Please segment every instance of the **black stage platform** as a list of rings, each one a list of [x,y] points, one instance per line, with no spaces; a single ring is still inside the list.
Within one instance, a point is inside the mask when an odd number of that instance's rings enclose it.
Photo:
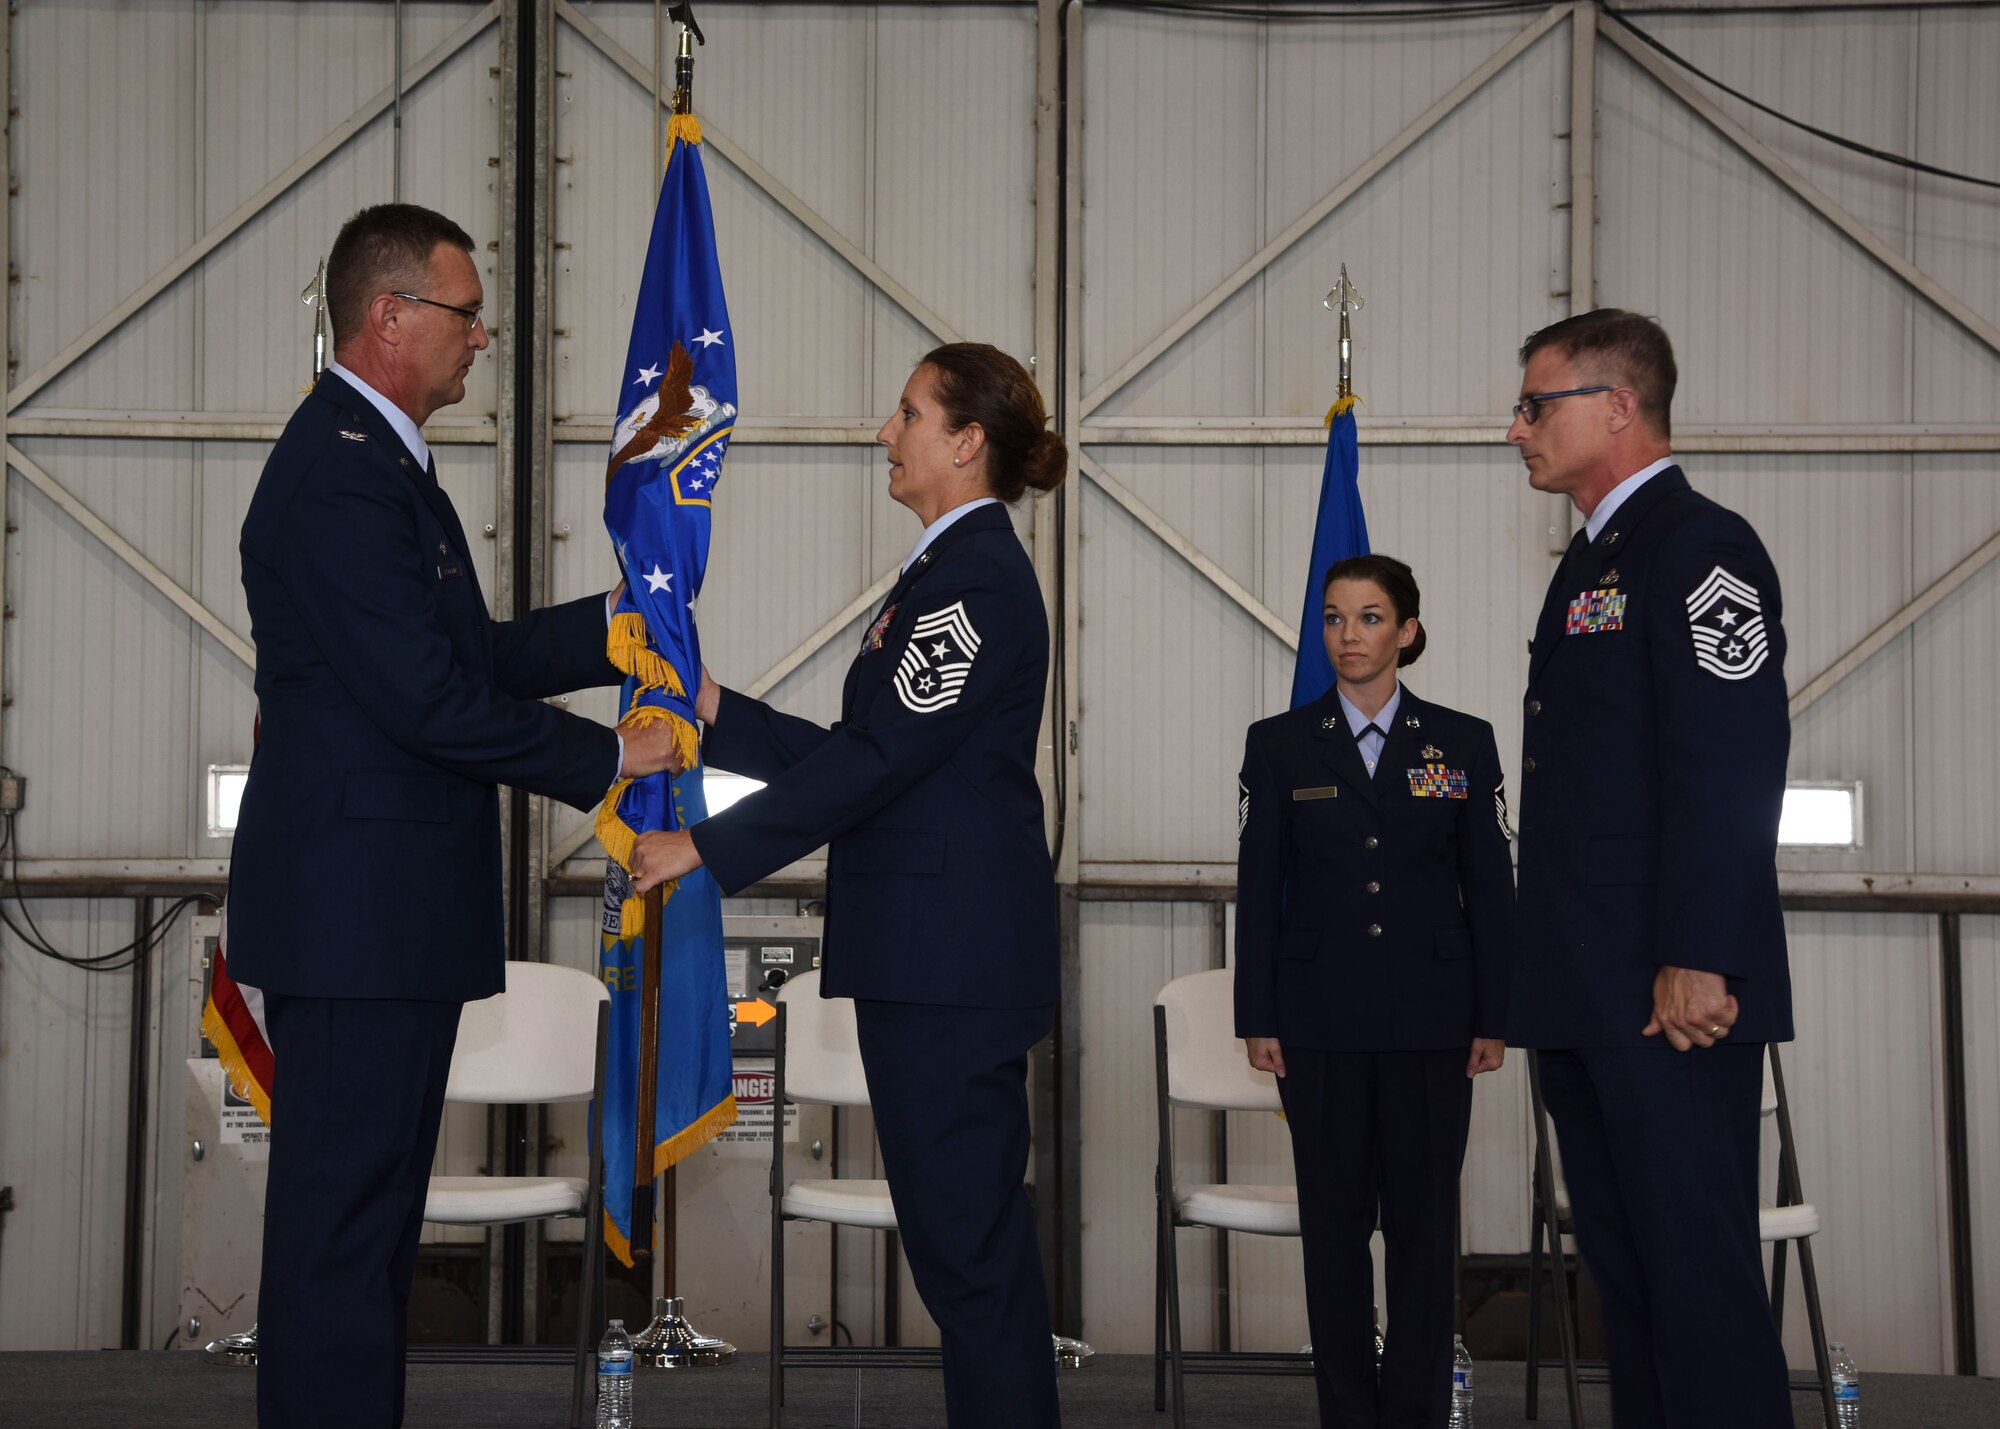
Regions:
[[[0,1424],[16,1429],[250,1429],[254,1424],[254,1371],[214,1368],[190,1352],[0,1353]],[[422,1364],[410,1367],[407,1424],[410,1429],[551,1429],[565,1422],[568,1388],[566,1371],[553,1367]],[[943,1424],[942,1390],[934,1372],[902,1370],[809,1370],[790,1375],[785,1424],[793,1429],[935,1429]],[[647,1374],[636,1385],[638,1429],[752,1429],[765,1424],[765,1359],[747,1354],[735,1366],[687,1375]],[[1864,1368],[1864,1429],[1993,1429],[2000,1424],[2000,1380],[1867,1373]],[[1151,1362],[1138,1356],[1100,1356],[1094,1364],[1061,1379],[1065,1429],[1164,1429],[1172,1420],[1151,1410]],[[1202,1376],[1189,1384],[1189,1425],[1305,1429],[1316,1423],[1310,1383],[1306,1379]],[[1479,1366],[1476,1429],[1522,1427],[1522,1365],[1498,1362]],[[1541,1429],[1565,1429],[1559,1382],[1545,1377]],[[1611,1429],[1604,1389],[1586,1388],[1586,1425]],[[1817,1402],[1797,1396],[1800,1429],[1816,1424]]]

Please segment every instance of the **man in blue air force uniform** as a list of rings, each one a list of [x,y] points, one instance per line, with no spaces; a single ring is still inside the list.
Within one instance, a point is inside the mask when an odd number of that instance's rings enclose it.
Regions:
[[[1769,1429],[1792,1424],[1786,1362],[1768,1308],[1758,1233],[1759,1112],[1765,1044],[1792,1038],[1791,992],[1774,859],[1789,740],[1779,580],[1756,534],[1743,518],[1693,491],[1668,451],[1675,364],[1666,334],[1649,318],[1598,309],[1531,334],[1521,352],[1525,372],[1509,440],[1520,450],[1534,489],[1568,495],[1586,520],[1552,579],[1531,647],[1525,704],[1518,877],[1520,927],[1508,1040],[1539,1051],[1544,1096],[1555,1123],[1582,1256],[1602,1297],[1615,1419],[1620,1429]]]
[[[497,785],[505,782],[588,810],[620,772],[651,773],[670,756],[663,726],[617,732],[542,703],[545,696],[622,679],[604,657],[607,599],[596,595],[503,623],[490,619],[466,539],[419,429],[435,410],[463,399],[465,375],[487,342],[471,239],[450,219],[411,205],[365,209],[341,229],[327,267],[337,358],[293,416],[267,463],[241,530],[242,577],[257,651],[261,736],[244,796],[230,874],[230,964],[238,981],[263,990],[276,1069],[259,1317],[259,1425],[374,1429],[402,1423],[404,1330],[418,1236],[460,1006],[504,986]]]

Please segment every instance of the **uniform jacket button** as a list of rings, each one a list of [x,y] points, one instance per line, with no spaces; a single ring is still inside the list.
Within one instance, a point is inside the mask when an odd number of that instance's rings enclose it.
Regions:
[[[1532,773],[1536,766],[1535,760],[1531,757],[1527,757],[1524,761],[1523,767],[1524,773]]]
[[[1365,838],[1363,846],[1365,850],[1372,851],[1377,849],[1379,845],[1379,840],[1376,836],[1370,835]]]
[[[1372,937],[1380,937],[1383,931],[1380,924],[1372,923],[1367,928],[1368,935]]]
[[[1380,892],[1381,886],[1380,881],[1370,880],[1365,885],[1365,891],[1370,894],[1375,894]]]
[[[1528,703],[1528,712],[1531,716],[1539,714],[1542,708],[1542,702],[1538,699],[1531,699]]]

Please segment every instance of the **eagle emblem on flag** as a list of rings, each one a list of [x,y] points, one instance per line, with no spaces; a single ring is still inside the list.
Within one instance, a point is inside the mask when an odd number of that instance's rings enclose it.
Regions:
[[[982,641],[961,602],[918,618],[896,669],[893,682],[900,702],[914,713],[927,714],[946,709],[958,701]]]
[[[1768,637],[1761,616],[1761,599],[1756,588],[1717,565],[1686,600],[1697,666],[1725,680],[1741,680],[1755,674],[1769,656]]]

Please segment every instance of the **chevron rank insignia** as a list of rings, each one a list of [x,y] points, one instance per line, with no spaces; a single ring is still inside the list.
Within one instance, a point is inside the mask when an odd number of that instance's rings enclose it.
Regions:
[[[1580,593],[1569,603],[1564,633],[1570,635],[1615,632],[1623,629],[1628,596],[1614,588],[1601,588]]]
[[[1455,799],[1469,798],[1469,781],[1465,771],[1450,769],[1439,763],[1427,763],[1420,768],[1406,770],[1411,793],[1415,797],[1431,797]]]
[[[1510,842],[1516,837],[1510,822],[1504,788],[1504,780],[1495,786],[1494,795],[1496,817],[1502,838]]]
[[[1697,666],[1725,680],[1743,680],[1757,672],[1769,656],[1769,642],[1761,614],[1761,599],[1755,587],[1717,566],[1686,599],[1686,603]]]
[[[912,712],[925,715],[951,707],[960,696],[982,642],[961,602],[918,618],[894,674],[894,684],[899,699]]]
[[[1239,840],[1244,833],[1249,815],[1250,798],[1247,784],[1239,775],[1237,808]]]

